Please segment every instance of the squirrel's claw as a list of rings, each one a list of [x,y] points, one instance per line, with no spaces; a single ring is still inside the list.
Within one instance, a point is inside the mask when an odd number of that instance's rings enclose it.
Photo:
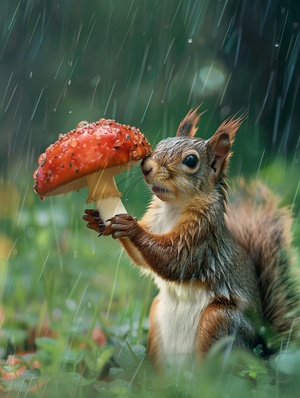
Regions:
[[[130,237],[133,231],[133,227],[137,225],[137,219],[129,214],[119,214],[112,217],[104,222],[100,216],[99,211],[91,209],[86,209],[82,219],[87,222],[87,227],[95,231],[100,235],[97,236],[106,236],[111,235],[115,239],[126,237]]]
[[[110,224],[111,234],[114,239],[116,239],[126,237],[132,237],[133,234],[137,225],[137,219],[129,214],[125,213],[127,214],[120,214],[116,215],[109,220]]]
[[[87,223],[86,227],[95,231],[100,234],[97,236],[102,236],[105,228],[105,225],[101,223]]]
[[[89,220],[101,219],[100,215],[98,210],[94,209],[86,209],[84,210],[85,214],[83,217],[84,220],[90,219]]]
[[[99,212],[97,210],[91,209],[86,209],[85,211],[85,215],[82,216],[82,219],[87,222],[87,228],[91,229],[99,233],[99,236],[103,235],[105,229],[105,225],[103,221],[100,216]]]

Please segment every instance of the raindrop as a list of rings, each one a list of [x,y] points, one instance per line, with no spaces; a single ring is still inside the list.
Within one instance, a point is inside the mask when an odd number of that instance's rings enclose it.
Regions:
[[[279,47],[279,43],[275,43],[275,47],[278,48]]]
[[[106,113],[111,99],[114,89],[115,89],[116,81],[115,81],[112,88],[109,96],[108,99],[104,112],[104,116]]]
[[[76,128],[77,129],[85,128],[89,123],[87,122],[89,121],[83,121],[79,122],[79,123]]]
[[[78,146],[78,140],[76,139],[74,139],[70,141],[70,146],[75,148],[76,147]]]
[[[5,100],[9,87],[12,77],[14,73],[14,72],[13,70],[8,81],[7,85],[3,98],[1,105],[2,108],[3,105]]]
[[[123,143],[124,142],[120,140],[116,140],[114,144],[114,148],[116,149],[121,147]]]
[[[70,109],[69,114],[72,114],[72,111]]]
[[[68,80],[68,85],[71,85],[71,80],[72,79]]]
[[[193,42],[192,38],[189,38],[188,41],[188,43],[192,43]]]
[[[27,232],[26,230],[27,235],[29,238],[33,238],[35,235],[35,231],[34,227],[30,226],[32,227],[27,228]]]
[[[31,116],[31,120],[33,120],[35,114],[40,101],[44,91],[45,87],[43,87],[37,100],[35,105]]]
[[[29,75],[30,78],[32,78],[33,74],[32,70]]]
[[[226,117],[230,114],[231,110],[230,106],[229,105],[225,105],[221,110],[220,112],[222,116],[223,117],[225,118]]]
[[[95,26],[96,21],[95,20],[91,28],[87,39],[85,45],[83,49],[83,51],[84,53],[86,49],[89,41],[90,39]]]
[[[166,62],[172,47],[175,39],[175,38],[174,36],[168,48],[167,53],[166,55],[163,63],[166,64]]]
[[[96,85],[95,86],[91,102],[90,109],[92,109],[95,96],[98,85],[101,79],[101,77],[102,76],[98,75],[95,84],[94,82],[95,78],[93,79],[92,84]]]
[[[150,95],[147,103],[146,108],[142,117],[141,122],[142,123],[144,119],[149,106],[151,100],[154,92],[154,91],[153,89]]]
[[[64,60],[64,56],[65,57],[64,55],[60,63],[54,78],[54,81],[56,79],[58,75]]]

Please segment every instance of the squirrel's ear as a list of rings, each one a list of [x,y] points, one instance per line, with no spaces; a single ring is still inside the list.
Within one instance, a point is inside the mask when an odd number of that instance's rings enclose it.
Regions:
[[[207,141],[207,143],[209,150],[209,154],[210,166],[216,174],[219,174],[226,164],[230,154],[231,146],[231,142],[229,134],[226,132],[218,132],[220,133],[215,133],[213,137]]]
[[[200,106],[198,106],[198,107],[189,111],[188,113],[179,125],[178,129],[177,130],[176,136],[187,137],[192,137],[196,134],[197,130],[196,126],[199,120],[201,115],[197,113],[198,110]]]
[[[235,135],[244,118],[245,117],[241,117],[236,119],[232,118],[225,120],[220,126],[215,133],[207,142],[209,150],[210,158],[210,165],[216,174],[219,174],[221,170],[226,167],[231,153],[231,147],[234,141]]]

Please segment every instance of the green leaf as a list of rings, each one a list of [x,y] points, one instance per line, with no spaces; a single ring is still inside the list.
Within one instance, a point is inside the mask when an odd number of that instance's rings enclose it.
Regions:
[[[40,369],[36,368],[32,369],[30,369],[25,371],[20,375],[20,379],[26,381],[30,381],[34,379],[38,379],[41,375],[41,373]]]
[[[237,397],[242,396],[243,398],[250,397],[248,398],[253,397],[253,390],[254,386],[252,382],[251,381],[240,378],[233,375],[228,375],[226,379],[226,384],[222,387],[226,389],[222,391],[224,391],[228,397]]]
[[[58,380],[59,384],[64,385],[71,385],[69,386],[75,385],[76,387],[80,386],[83,387],[91,384],[95,382],[96,378],[87,379],[80,374],[76,372],[65,372],[60,375]]]
[[[94,389],[95,387],[96,391],[100,392],[106,396],[104,397],[126,397],[131,396],[134,389],[134,388],[129,382],[119,379],[117,379],[110,383],[102,381],[100,381],[94,384]]]
[[[40,338],[36,338],[35,340],[35,344],[36,344],[38,348],[47,349],[53,349],[53,347],[57,347],[58,345],[58,341],[54,339],[46,337],[42,337]]]
[[[19,344],[23,344],[28,335],[29,334],[25,331],[17,328],[4,328],[2,330],[7,337],[11,342],[11,343],[15,345]]]
[[[16,379],[8,380],[1,380],[0,378],[0,384],[2,387],[4,392],[10,391],[13,390],[20,392],[27,392],[28,388],[27,384],[22,380],[19,378],[14,378]]]
[[[113,367],[109,369],[109,377],[113,380],[118,380],[120,379],[125,380],[129,382],[131,381],[136,371],[136,369],[132,367],[123,368],[119,368]]]
[[[270,358],[270,363],[273,368],[287,375],[293,375],[298,373],[298,370],[300,366],[300,350],[298,350],[294,352],[282,352],[277,355]]]
[[[74,350],[64,350],[61,358],[62,362],[72,364],[78,364],[84,357],[84,353],[82,350],[81,352]]]
[[[119,366],[126,368],[131,367],[136,367],[139,363],[142,357],[146,356],[146,349],[143,345],[130,346],[129,342],[127,340],[125,341],[126,345],[123,344],[123,345],[119,352],[115,357],[114,359],[115,359]]]
[[[115,347],[111,346],[104,346],[96,349],[91,352],[87,351],[86,353],[85,351],[84,361],[89,370],[90,370],[94,373],[100,374],[103,369],[105,365],[109,362],[113,355],[115,351]]]
[[[138,360],[142,359],[141,358],[146,356],[146,347],[142,345],[134,345],[132,348],[132,350]]]
[[[2,366],[2,369],[6,372],[11,373],[15,372],[19,369],[25,365],[23,363],[19,363],[15,365],[6,365]]]

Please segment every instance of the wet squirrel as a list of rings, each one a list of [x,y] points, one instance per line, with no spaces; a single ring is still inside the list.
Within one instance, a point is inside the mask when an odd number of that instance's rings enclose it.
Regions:
[[[265,186],[257,182],[250,184],[243,183],[232,196],[232,202],[228,202],[227,170],[235,134],[241,123],[241,118],[230,118],[223,122],[210,139],[195,138],[199,116],[196,109],[190,111],[180,124],[175,137],[161,140],[148,158],[142,161],[141,168],[145,181],[150,187],[155,197],[140,222],[128,214],[115,215],[105,226],[96,210],[87,210],[84,218],[88,223],[88,227],[119,240],[135,264],[152,275],[160,291],[152,304],[150,312],[150,327],[148,341],[148,353],[153,362],[158,365],[166,361],[177,362],[189,355],[204,356],[215,342],[226,336],[233,336],[233,345],[253,349],[267,337],[268,344],[279,345],[296,334],[299,318],[299,296],[290,276],[290,240],[291,215],[288,209],[278,207],[278,200]]]

